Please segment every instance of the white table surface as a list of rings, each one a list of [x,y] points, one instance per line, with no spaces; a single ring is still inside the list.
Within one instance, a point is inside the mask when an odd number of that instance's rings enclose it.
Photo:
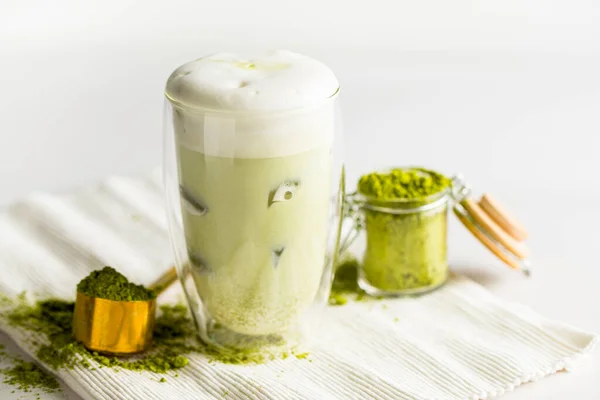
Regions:
[[[47,35],[32,26],[47,18],[67,18],[42,7],[35,18],[11,2],[16,20],[0,28],[17,40],[9,43],[0,36],[0,72],[0,127],[0,204],[7,204],[32,190],[66,191],[111,174],[133,174],[147,171],[160,163],[163,101],[161,92],[168,73],[184,61],[233,43],[249,47],[288,47],[323,59],[336,71],[342,84],[348,177],[352,184],[362,172],[390,165],[419,164],[449,173],[462,172],[477,192],[490,191],[524,222],[531,232],[534,272],[529,280],[505,268],[453,220],[450,229],[450,260],[454,269],[472,277],[500,297],[526,304],[544,315],[590,331],[600,332],[600,266],[598,262],[600,211],[600,38],[598,26],[590,24],[600,13],[591,2],[586,10],[578,1],[577,15],[565,8],[522,14],[547,18],[528,25],[517,18],[483,15],[477,23],[469,20],[444,32],[425,32],[405,14],[400,19],[406,24],[396,29],[397,41],[390,39],[392,19],[384,16],[383,25],[353,26],[351,21],[362,21],[356,9],[348,21],[339,23],[344,35],[332,33],[324,45],[315,37],[300,39],[300,34],[282,33],[280,40],[261,34],[235,42],[233,36],[175,42],[175,29],[165,28],[153,34],[147,24],[161,13],[146,12],[128,32],[129,23],[116,17],[110,30],[90,11],[88,25],[79,19],[59,28],[46,22]],[[526,385],[503,397],[509,400],[542,399],[600,399],[600,356],[598,348],[581,368]],[[367,38],[351,33],[360,28],[380,39],[379,46],[368,46]],[[0,398],[20,397],[0,384]],[[182,27],[189,33],[193,22],[183,14]],[[137,12],[129,1],[127,17]],[[0,341],[12,348],[9,340],[0,333]],[[460,11],[445,10],[454,16]],[[69,398],[79,398],[67,390]]]

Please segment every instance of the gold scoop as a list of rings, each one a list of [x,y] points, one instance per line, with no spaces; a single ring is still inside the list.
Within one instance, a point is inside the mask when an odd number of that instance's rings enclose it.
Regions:
[[[78,291],[76,298],[73,322],[73,337],[84,345],[87,349],[101,353],[119,355],[133,354],[147,350],[151,346],[156,313],[156,299],[144,301],[116,301],[88,296]],[[170,286],[177,278],[177,271],[172,267],[147,288],[155,292],[157,296]]]

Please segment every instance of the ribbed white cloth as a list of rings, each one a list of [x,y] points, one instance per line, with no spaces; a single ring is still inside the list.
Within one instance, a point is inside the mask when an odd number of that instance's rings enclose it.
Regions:
[[[484,399],[501,395],[524,383],[569,367],[580,355],[590,350],[596,342],[596,336],[544,318],[525,308],[499,300],[475,283],[463,277],[453,277],[446,286],[432,294],[423,297],[350,304],[328,309],[326,321],[314,343],[310,344],[308,359],[289,358],[260,365],[239,366],[209,363],[203,355],[191,355],[189,365],[177,371],[180,377],[167,377],[167,383],[158,382],[163,375],[103,369],[92,371],[80,368],[57,371],[57,375],[85,399],[370,399]],[[73,300],[76,283],[94,269],[110,264],[134,280],[148,284],[172,264],[159,174],[142,179],[116,177],[70,195],[58,196],[41,193],[32,195],[0,214],[0,290],[10,296],[26,290],[42,296],[53,295]],[[31,353],[26,334],[8,326],[1,326],[26,352]],[[167,300],[182,299],[179,287],[173,287],[166,294]]]

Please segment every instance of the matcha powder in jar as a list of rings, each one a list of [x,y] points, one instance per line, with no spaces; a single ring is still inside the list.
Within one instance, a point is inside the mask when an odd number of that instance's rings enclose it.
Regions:
[[[422,168],[411,167],[371,173],[363,176],[359,180],[357,193],[351,196],[355,217],[365,232],[364,252],[359,271],[359,286],[371,295],[419,294],[432,290],[442,285],[448,278],[447,247],[447,213],[450,196],[451,180],[439,173]]]

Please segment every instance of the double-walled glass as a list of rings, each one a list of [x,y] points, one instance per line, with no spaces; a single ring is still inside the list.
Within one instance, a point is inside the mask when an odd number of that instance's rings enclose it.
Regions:
[[[306,335],[321,306],[326,305],[333,266],[338,251],[344,187],[341,134],[337,92],[315,106],[287,111],[229,111],[194,108],[167,98],[165,110],[165,143],[164,166],[168,219],[177,269],[201,338],[210,343],[239,348],[255,347],[294,340]]]

